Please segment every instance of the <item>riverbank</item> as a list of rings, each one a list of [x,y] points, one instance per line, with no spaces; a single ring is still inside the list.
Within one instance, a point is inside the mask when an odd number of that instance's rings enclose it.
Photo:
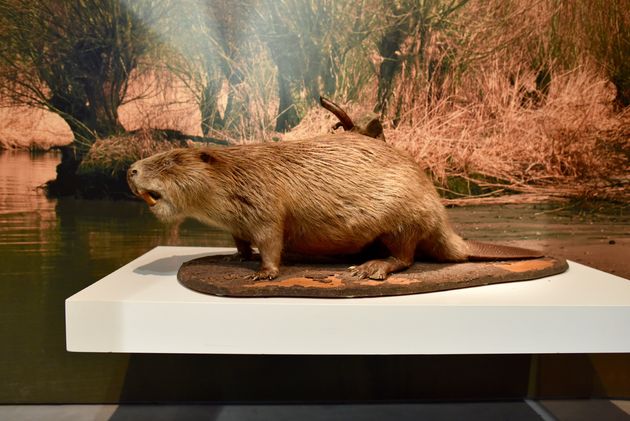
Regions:
[[[532,241],[531,247],[544,250],[546,254],[557,256],[583,264],[630,280],[630,261],[627,256],[630,256],[630,239],[626,238],[618,238],[615,240],[582,240],[582,242],[577,244],[573,242],[561,240],[550,240],[539,242]],[[523,246],[530,246],[529,242],[523,242]]]
[[[481,241],[493,241],[511,245],[540,250],[546,254],[562,257],[619,276],[630,279],[630,235],[630,208],[628,204],[594,203],[570,206],[555,204],[529,204],[478,206],[467,206],[448,209],[449,214],[456,230],[464,237]]]

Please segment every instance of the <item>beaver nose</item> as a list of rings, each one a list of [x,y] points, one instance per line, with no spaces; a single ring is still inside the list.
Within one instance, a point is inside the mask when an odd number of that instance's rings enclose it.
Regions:
[[[138,170],[136,168],[130,167],[127,174],[129,178],[136,176],[138,174]]]

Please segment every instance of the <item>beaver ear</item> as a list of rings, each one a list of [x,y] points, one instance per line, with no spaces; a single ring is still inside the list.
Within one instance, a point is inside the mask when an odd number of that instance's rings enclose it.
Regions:
[[[204,162],[210,164],[211,164],[217,161],[216,160],[215,155],[208,151],[201,151],[199,154],[199,158]]]

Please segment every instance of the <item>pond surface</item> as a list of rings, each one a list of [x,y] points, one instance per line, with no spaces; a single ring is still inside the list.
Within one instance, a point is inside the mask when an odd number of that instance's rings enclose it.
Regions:
[[[179,239],[171,239],[170,231],[158,222],[143,203],[127,201],[85,201],[66,198],[55,200],[47,199],[40,186],[55,176],[55,168],[61,158],[57,153],[32,154],[25,152],[2,152],[0,158],[0,277],[0,402],[29,402],[45,395],[51,401],[65,400],[69,396],[81,397],[91,392],[84,387],[100,388],[109,383],[113,374],[107,370],[120,369],[124,357],[104,358],[97,355],[79,355],[65,352],[64,300],[127,262],[160,244],[231,245],[229,235],[187,222],[181,227]]]
[[[65,352],[64,305],[65,299],[157,245],[227,246],[232,244],[229,235],[190,221],[184,223],[177,234],[157,221],[144,203],[128,201],[86,201],[67,198],[52,200],[45,197],[40,186],[55,175],[55,168],[61,157],[56,153],[0,152],[0,304],[0,403],[19,402],[99,402],[115,400],[119,396],[129,361],[128,355],[73,354]],[[579,213],[529,205],[525,206],[460,208],[449,210],[458,231],[465,237],[483,240],[513,240],[582,242],[597,241],[626,241],[630,236],[628,215],[622,207],[609,209],[603,213]]]

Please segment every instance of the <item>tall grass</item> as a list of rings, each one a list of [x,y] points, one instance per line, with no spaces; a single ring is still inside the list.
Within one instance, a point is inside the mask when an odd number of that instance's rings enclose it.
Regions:
[[[625,201],[630,199],[630,109],[622,103],[630,78],[630,2],[626,0],[573,2],[560,0],[490,2],[471,1],[448,21],[430,26],[422,44],[419,36],[406,39],[400,53],[405,59],[393,85],[391,105],[383,114],[388,142],[407,151],[427,169],[451,203],[494,202],[501,195],[503,201],[520,201],[562,199],[609,199]],[[296,130],[301,135],[326,130],[329,119],[317,111],[310,113]],[[361,106],[375,98],[376,76],[357,95]]]
[[[544,104],[538,107],[522,107],[523,96],[497,75],[487,75],[481,82],[485,95],[479,101],[454,107],[443,103],[443,109],[425,115],[424,119],[413,125],[407,125],[386,133],[387,138],[395,145],[408,151],[420,162],[424,163],[439,185],[447,191],[453,177],[471,181],[476,185],[485,187],[484,192],[490,197],[510,192],[527,193],[520,200],[559,198],[593,198],[627,200],[630,140],[630,112],[615,115],[610,106],[613,91],[607,81],[586,69],[578,69],[555,78]],[[459,189],[451,194],[451,203],[458,203],[457,196],[464,197],[470,195],[472,191]]]
[[[450,204],[542,201],[572,199],[630,200],[630,110],[620,114],[613,110],[614,87],[594,69],[581,67],[556,76],[544,103],[535,107],[527,102],[527,92],[514,86],[498,66],[488,69],[481,79],[470,74],[470,81],[481,93],[469,97],[445,98],[429,109],[423,103],[410,111],[415,117],[396,127],[388,126],[384,132],[388,143],[407,152],[427,170]],[[312,109],[293,131],[285,135],[285,140],[329,132],[335,118],[322,109]],[[360,115],[366,109],[356,104],[347,104],[351,114]],[[535,73],[519,75],[522,84],[533,83]]]

